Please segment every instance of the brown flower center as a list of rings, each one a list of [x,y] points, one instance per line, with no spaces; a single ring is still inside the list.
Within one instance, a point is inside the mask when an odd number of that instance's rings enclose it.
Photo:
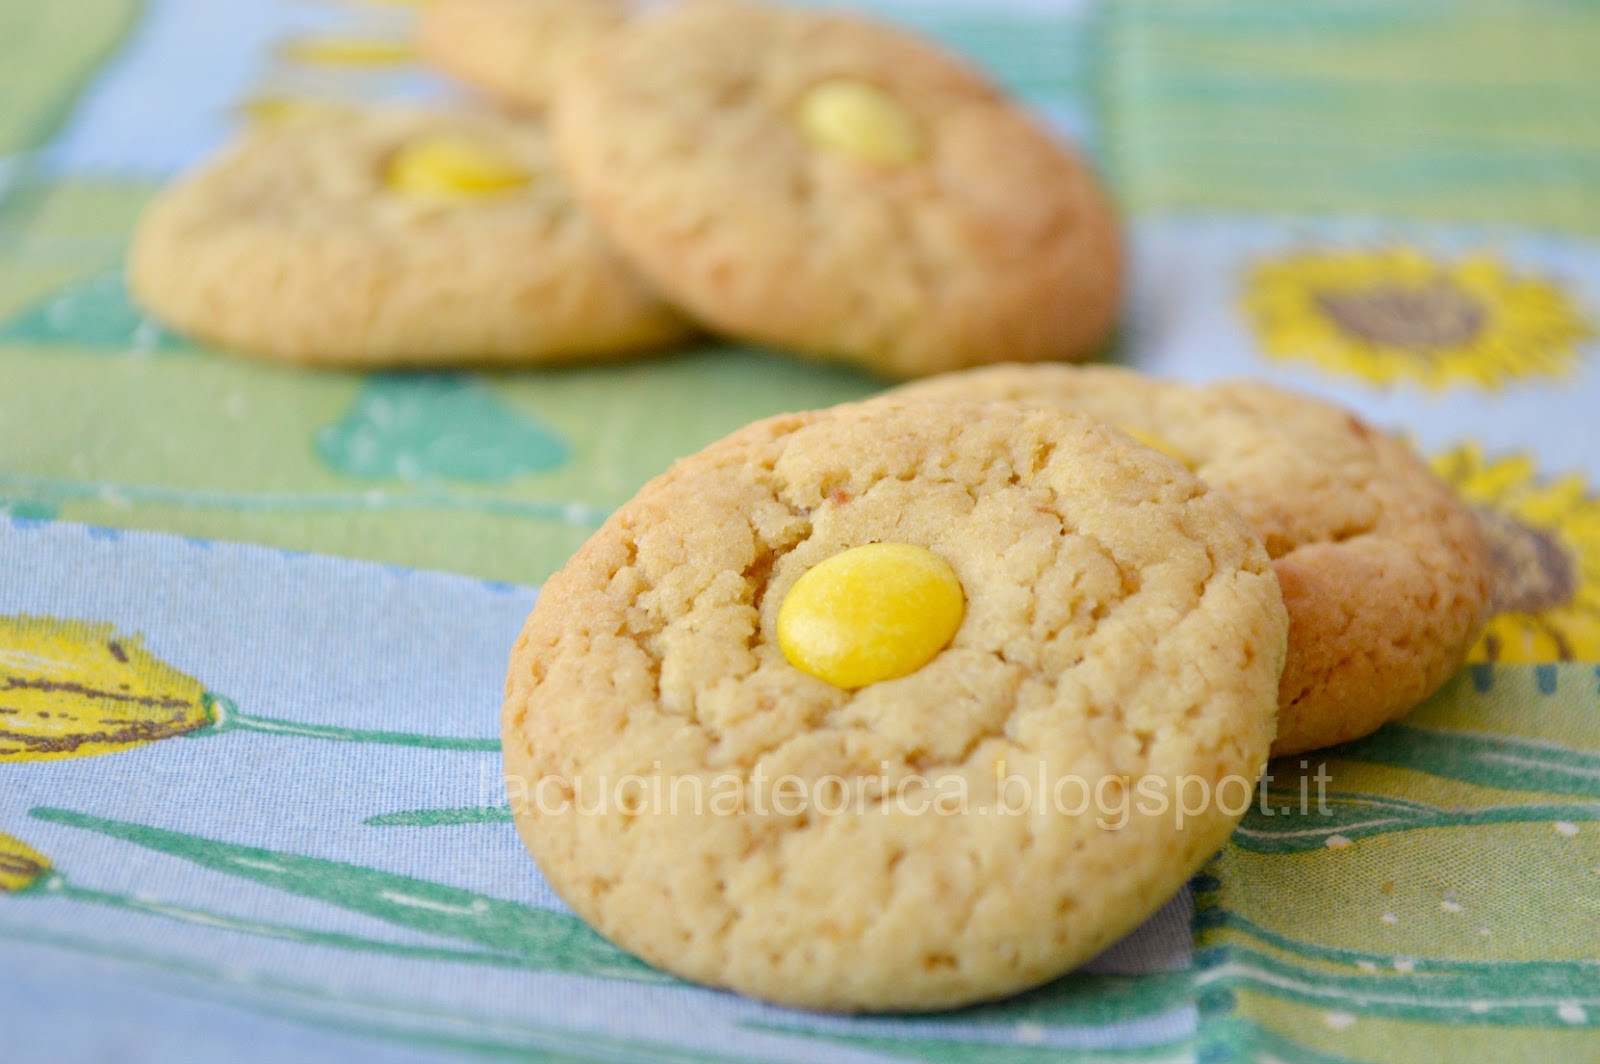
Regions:
[[[1429,351],[1460,345],[1476,337],[1483,328],[1487,315],[1484,306],[1472,295],[1447,279],[1437,278],[1423,285],[1383,282],[1352,290],[1320,292],[1314,296],[1317,307],[1342,331],[1363,340],[1415,351]]]
[[[1568,548],[1549,531],[1529,526],[1502,511],[1487,506],[1474,506],[1490,554],[1492,567],[1491,611],[1495,613],[1508,611],[1535,613],[1568,604],[1577,592],[1578,576],[1576,560]]]
[[[44,865],[33,859],[19,854],[0,853],[0,880],[13,879],[20,882],[23,887],[30,885],[46,870]],[[5,891],[6,887],[0,886],[0,892]]]

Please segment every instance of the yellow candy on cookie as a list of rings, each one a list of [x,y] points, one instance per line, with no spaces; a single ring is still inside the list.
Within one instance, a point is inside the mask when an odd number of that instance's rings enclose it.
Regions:
[[[960,626],[966,607],[961,583],[947,562],[924,548],[907,544],[875,543],[844,550],[811,568],[791,587],[780,609],[777,626],[780,647],[788,661],[802,671],[848,691],[910,674],[924,666],[949,643]]]
[[[262,125],[281,125],[292,122],[328,116],[335,116],[345,112],[345,105],[331,100],[296,96],[281,95],[256,97],[242,103],[237,110],[251,122]]]
[[[512,819],[554,892],[618,946],[666,972],[785,1005],[852,1012],[925,1012],[984,1001],[1046,982],[1096,955],[1171,897],[1233,832],[1245,810],[1225,801],[1204,802],[1178,823],[1169,803],[1123,802],[1137,781],[1175,795],[1182,779],[1236,780],[1248,794],[1270,747],[1289,620],[1268,553],[1231,504],[1173,462],[1129,461],[1129,444],[1100,421],[1019,403],[867,402],[759,421],[681,461],[617,510],[542,590],[511,656],[501,724]],[[854,676],[830,653],[822,682],[798,668],[832,639],[866,663]],[[1109,782],[1116,796],[1088,814],[1077,801]],[[891,682],[851,685],[911,669]]]
[[[414,58],[413,50],[406,41],[381,38],[308,38],[287,43],[279,50],[285,59],[307,65],[349,68],[392,66],[407,63]]]
[[[532,177],[505,153],[482,141],[451,135],[434,135],[417,139],[402,146],[389,162],[386,177],[389,187],[403,193],[436,197],[472,197],[495,194],[521,188],[530,183]]]
[[[808,143],[821,150],[880,165],[905,165],[916,161],[924,155],[923,137],[909,112],[886,91],[867,82],[849,78],[837,78],[816,84],[802,97],[798,114],[799,125]]]
[[[856,363],[887,376],[911,377],[1004,360],[1055,361],[1088,357],[1105,340],[1120,305],[1122,246],[1116,215],[1088,168],[1036,114],[944,46],[853,13],[793,5],[720,0],[666,5],[610,36],[564,79],[550,115],[562,170],[587,213],[640,274],[715,333],[812,357]]]

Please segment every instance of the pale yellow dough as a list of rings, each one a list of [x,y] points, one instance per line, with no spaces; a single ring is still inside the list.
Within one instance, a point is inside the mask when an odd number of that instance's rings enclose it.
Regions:
[[[573,73],[553,110],[557,139],[578,196],[641,272],[706,324],[735,337],[909,377],[997,361],[1075,359],[1091,354],[1106,337],[1116,316],[1122,277],[1119,228],[1111,207],[1083,160],[967,64],[907,32],[847,14],[720,0],[693,1],[631,21]],[[834,90],[820,108],[813,93],[821,86]]]
[[[316,115],[256,129],[219,157],[165,189],[141,218],[130,253],[130,285],[140,304],[180,331],[225,348],[296,362],[360,366],[511,364],[608,357],[666,345],[691,334],[693,329],[619,259],[570,196],[541,124],[486,114],[382,110]],[[525,184],[482,195],[429,197],[391,186],[390,164],[409,144],[438,137],[483,141],[528,175]]]
[[[1291,619],[1289,654],[1283,677],[1275,755],[1293,754],[1364,736],[1413,708],[1462,666],[1487,608],[1490,562],[1471,511],[1409,449],[1336,404],[1270,386],[1245,382],[1195,386],[1108,367],[1000,366],[926,381],[890,393],[891,400],[1022,400],[1081,412],[1167,443],[1201,477],[1232,501],[1272,555]]]
[[[503,719],[506,768],[517,827],[551,884],[573,909],[623,948],[681,976],[789,1005],[834,1010],[931,1010],[996,997],[1047,981],[1095,955],[1160,907],[1228,837],[1268,753],[1287,621],[1268,555],[1234,510],[1175,462],[1085,417],[1022,405],[874,404],[763,420],[677,464],[618,511],[544,588],[511,657]],[[951,644],[912,674],[847,692],[787,663],[774,630],[788,588],[818,561],[871,541],[920,545],[948,562],[964,588],[966,612]],[[1227,799],[1185,820],[1135,809],[1121,826],[1111,809],[1141,781],[1238,777]],[[1105,790],[1098,813],[993,810],[1004,776],[1051,781],[1076,776]],[[689,802],[599,802],[605,786],[633,773],[645,781],[700,780],[708,799],[728,777],[751,799],[743,813]],[[784,815],[771,791],[786,773],[809,785],[835,774],[866,801]],[[967,790],[966,812],[939,813],[883,799],[909,777]],[[582,796],[583,808],[559,808],[560,794]]]

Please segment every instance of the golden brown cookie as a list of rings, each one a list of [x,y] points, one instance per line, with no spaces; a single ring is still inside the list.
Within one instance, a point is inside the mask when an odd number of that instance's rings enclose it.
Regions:
[[[562,79],[596,46],[627,19],[634,5],[622,0],[436,0],[424,7],[415,28],[419,49],[425,59],[514,109],[541,110],[552,100]]]
[[[129,258],[132,293],[152,313],[183,332],[224,347],[297,362],[371,366],[533,362],[612,356],[669,343],[689,334],[691,328],[618,258],[570,197],[541,124],[485,114],[350,110],[259,127],[218,159],[165,189],[140,220]]]
[[[580,199],[644,275],[706,323],[733,336],[864,365],[895,376],[916,376],[999,360],[1079,359],[1102,343],[1115,318],[1121,283],[1120,237],[1110,206],[1083,162],[971,67],[918,37],[859,17],[724,0],[702,0],[636,19],[615,35],[568,81],[553,113],[557,140]]]
[[[503,719],[507,781],[518,829],[553,887],[577,912],[624,949],[682,976],[786,1004],[834,1010],[927,1010],[1000,996],[1049,980],[1096,954],[1161,906],[1232,831],[1268,753],[1287,622],[1268,556],[1234,510],[1177,463],[1086,417],[1020,404],[866,404],[763,420],[676,464],[618,511],[544,588],[511,657]],[[965,602],[949,643],[899,678],[839,686],[791,663],[777,635],[793,591],[844,557],[879,566],[872,543],[933,560],[910,583],[938,591],[947,568]],[[931,599],[913,594],[905,605],[914,623]],[[894,626],[856,633],[874,641]]]
[[[1180,455],[1197,475],[1227,496],[1265,543],[1276,567],[1291,621],[1289,656],[1283,673],[1275,757],[1326,746],[1366,735],[1420,703],[1461,666],[1479,628],[1487,605],[1490,564],[1471,512],[1408,448],[1334,404],[1259,383],[1195,386],[1109,367],[997,366],[911,385],[889,394],[893,400],[1024,400],[1078,411],[1103,420]]]

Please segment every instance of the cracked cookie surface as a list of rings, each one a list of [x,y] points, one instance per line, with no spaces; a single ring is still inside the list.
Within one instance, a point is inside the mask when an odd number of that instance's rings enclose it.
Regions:
[[[1107,367],[997,366],[911,385],[890,394],[892,400],[1023,400],[1079,411],[1137,434],[1153,434],[1183,456],[1196,474],[1228,497],[1264,542],[1274,561],[1290,616],[1289,654],[1282,679],[1275,757],[1327,746],[1368,734],[1421,702],[1461,666],[1479,628],[1487,605],[1490,565],[1474,519],[1455,494],[1400,442],[1372,428],[1341,406],[1270,386],[1243,382],[1196,386]]]
[[[507,778],[518,829],[555,890],[581,915],[623,948],[685,977],[795,1006],[843,1010],[930,1010],[1003,995],[1043,982],[1092,957],[1161,906],[1230,833],[1269,750],[1287,621],[1268,556],[1232,508],[1175,462],[1083,416],[1016,404],[867,404],[763,420],[678,463],[624,505],[543,589],[511,658],[502,724]],[[814,564],[873,541],[915,544],[946,560],[963,586],[967,610],[951,643],[914,673],[848,692],[793,668],[778,647],[777,616],[788,590]],[[1241,778],[1227,810],[1212,804],[1177,826],[1172,809],[1115,808],[1142,781],[1171,788],[1179,777]],[[1074,776],[1102,795],[1078,814]],[[780,806],[785,776],[807,799]],[[916,809],[947,793],[961,802]]]
[[[727,334],[906,377],[998,361],[1082,358],[1103,340],[1115,316],[1121,281],[1120,239],[1111,209],[1085,165],[971,67],[920,39],[859,17],[721,0],[701,0],[637,19],[615,35],[565,83],[553,113],[556,135],[579,197],[642,272],[697,317]],[[815,136],[856,143],[864,152],[900,146],[906,162],[875,162],[818,147]],[[825,109],[808,110],[809,92],[842,89]]]
[[[693,331],[617,257],[571,198],[542,124],[492,115],[395,109],[345,112],[309,117],[252,131],[219,158],[165,189],[141,218],[130,253],[130,287],[143,306],[182,332],[228,348],[298,362],[364,366],[462,363],[509,364],[602,357],[664,345]],[[407,146],[440,138],[483,145],[527,177],[521,186],[481,196],[422,197],[391,188],[388,167]]]

